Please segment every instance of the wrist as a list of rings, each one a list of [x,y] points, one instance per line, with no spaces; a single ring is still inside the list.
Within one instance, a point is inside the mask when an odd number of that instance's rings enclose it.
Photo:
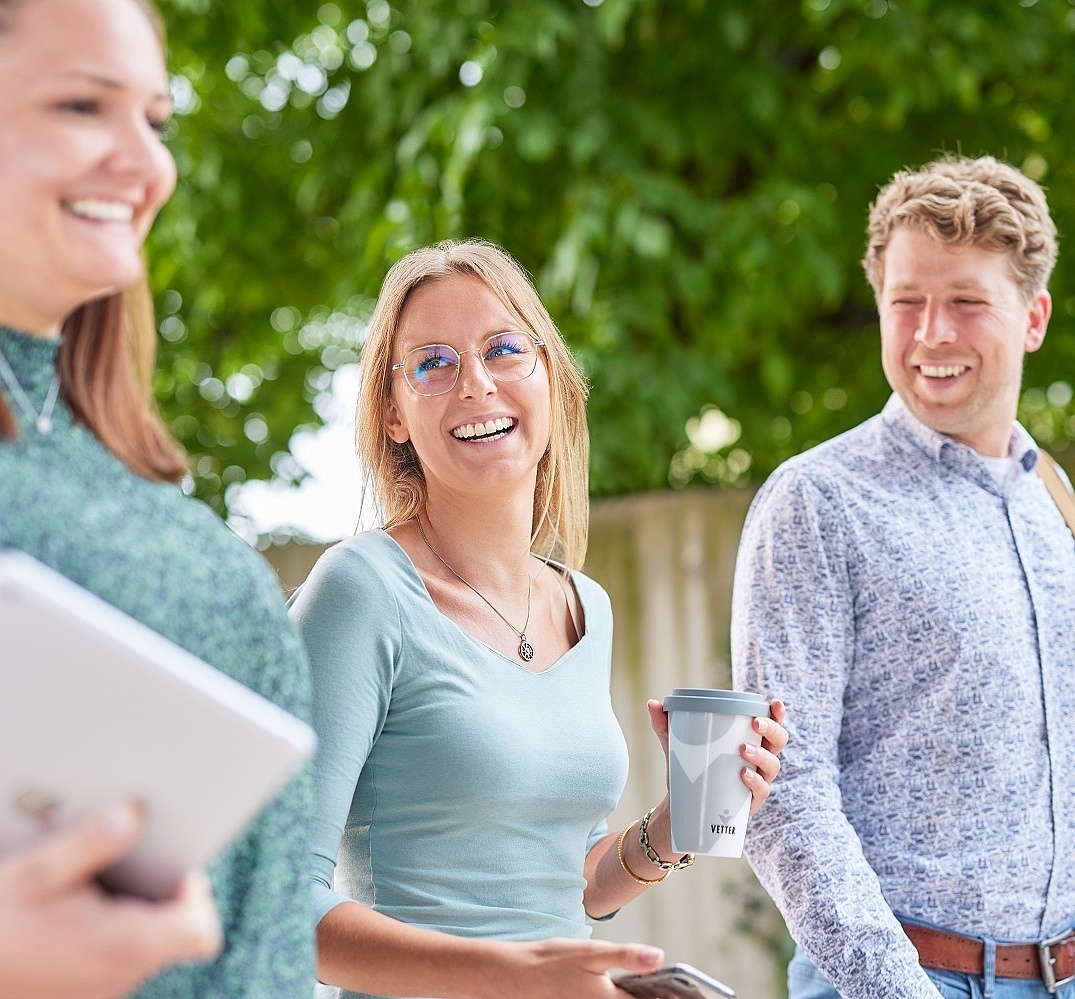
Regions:
[[[659,803],[648,812],[647,828],[646,832],[650,845],[662,858],[667,859],[673,854],[671,831],[671,819],[669,802],[667,794]],[[641,818],[636,825],[641,826]]]
[[[481,999],[497,999],[510,994],[529,969],[525,943],[474,939],[467,941],[469,952],[464,963],[466,970],[458,995]]]
[[[671,839],[670,822],[664,824],[668,832],[667,846],[660,844],[660,840],[655,844],[651,836],[651,824],[658,811],[658,806],[646,813],[639,824],[639,847],[651,865],[656,868],[667,873],[674,870],[680,870],[692,865],[695,859],[693,853],[675,854],[671,847]],[[657,850],[657,844],[664,846],[664,853]]]
[[[639,823],[635,821],[626,826],[618,837],[617,850],[620,865],[626,875],[634,882],[644,887],[648,887],[661,882],[667,877],[668,871],[651,872],[647,861],[638,844],[637,828]],[[633,858],[628,860],[629,853]]]

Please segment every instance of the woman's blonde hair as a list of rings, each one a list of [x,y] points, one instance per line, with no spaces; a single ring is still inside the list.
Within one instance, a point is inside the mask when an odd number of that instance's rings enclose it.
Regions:
[[[153,481],[179,481],[187,471],[187,457],[159,418],[150,388],[156,349],[156,332],[150,292],[144,279],[132,288],[80,305],[63,322],[57,365],[64,394],[75,416],[88,426],[109,450],[135,472]],[[0,395],[0,436],[13,441],[18,434],[9,403]],[[7,29],[18,6],[34,0],[0,0],[0,31]],[[148,15],[164,45],[163,28],[155,10],[144,0],[132,1]]]
[[[492,291],[523,327],[544,341],[550,382],[551,424],[549,445],[538,466],[533,515],[532,548],[538,554],[578,569],[585,559],[588,529],[588,472],[589,442],[585,411],[587,383],[525,271],[505,250],[487,241],[471,239],[445,242],[411,252],[392,267],[385,278],[365,337],[356,419],[357,450],[364,469],[363,507],[372,500],[386,530],[414,518],[428,498],[423,470],[411,442],[397,443],[388,436],[384,421],[393,386],[391,371],[401,315],[411,293],[421,286],[456,275],[476,276]]]

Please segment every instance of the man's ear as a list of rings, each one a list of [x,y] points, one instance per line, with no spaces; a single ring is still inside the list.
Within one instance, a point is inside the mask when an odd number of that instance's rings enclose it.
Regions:
[[[1041,346],[1045,337],[1047,326],[1052,311],[1051,297],[1047,291],[1042,291],[1032,299],[1029,309],[1027,330],[1024,339],[1024,349],[1028,352],[1034,352]]]
[[[385,404],[383,422],[386,432],[391,439],[398,443],[404,443],[410,439],[410,435],[403,422],[395,402],[389,397]]]

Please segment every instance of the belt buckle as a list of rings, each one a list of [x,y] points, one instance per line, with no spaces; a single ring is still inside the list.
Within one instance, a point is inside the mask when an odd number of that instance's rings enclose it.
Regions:
[[[1056,959],[1051,955],[1051,948],[1055,945],[1070,939],[1074,935],[1070,929],[1059,935],[1039,942],[1037,946],[1043,981],[1049,994],[1055,994],[1059,989],[1075,980],[1075,973],[1059,980],[1056,978],[1054,967]]]

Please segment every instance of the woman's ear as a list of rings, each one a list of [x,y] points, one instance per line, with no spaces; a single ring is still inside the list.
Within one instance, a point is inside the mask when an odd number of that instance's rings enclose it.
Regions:
[[[410,435],[404,424],[395,402],[390,396],[385,404],[383,422],[385,430],[389,437],[397,443],[404,443],[410,439]]]

